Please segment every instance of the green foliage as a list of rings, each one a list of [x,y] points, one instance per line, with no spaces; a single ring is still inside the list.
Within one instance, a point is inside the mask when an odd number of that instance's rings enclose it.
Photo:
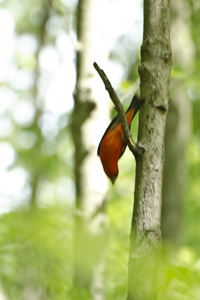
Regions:
[[[71,129],[70,115],[63,114],[58,116],[55,123],[57,134],[53,135],[53,129],[46,136],[42,128],[41,121],[45,113],[42,96],[39,92],[38,87],[42,76],[40,72],[39,55],[45,45],[55,46],[57,35],[48,30],[51,18],[56,16],[55,10],[50,7],[48,1],[19,1],[7,0],[2,3],[5,8],[9,10],[15,19],[17,39],[28,33],[38,45],[36,53],[27,56],[16,49],[14,60],[17,70],[24,70],[33,74],[34,84],[29,88],[22,90],[8,82],[1,83],[2,86],[13,91],[17,99],[15,105],[25,100],[33,105],[34,117],[30,123],[19,124],[14,117],[14,104],[5,116],[13,126],[13,131],[5,137],[6,141],[12,144],[16,153],[16,159],[14,167],[19,166],[25,169],[29,173],[28,182],[33,190],[37,191],[38,209],[20,209],[1,216],[0,221],[0,280],[2,287],[9,299],[66,300],[93,299],[89,290],[73,288],[73,246],[74,212],[72,207],[55,205],[60,200],[58,191],[52,188],[59,180],[64,180],[65,193],[63,197],[65,202],[73,203],[73,198],[65,182],[68,178],[73,184],[73,146],[70,134]],[[173,79],[188,88],[188,93],[192,100],[193,111],[192,136],[187,155],[189,174],[187,191],[184,198],[184,223],[182,245],[170,256],[171,250],[161,259],[158,279],[159,287],[158,296],[159,300],[199,299],[200,265],[200,191],[199,187],[200,177],[200,82],[199,71],[200,67],[199,10],[193,6],[196,1],[189,1],[192,9],[191,28],[196,54],[192,69],[187,72],[178,65],[174,65],[171,74]],[[109,231],[104,275],[106,300],[125,299],[127,287],[127,269],[129,246],[129,236],[131,221],[135,163],[131,153],[127,151],[119,162],[120,174],[114,187],[110,186],[108,198]],[[123,66],[125,76],[120,88],[121,95],[132,89],[132,83],[138,79],[137,67],[139,62],[138,49],[133,53],[132,45],[133,41],[128,37],[121,37],[110,57]],[[71,14],[73,10],[72,0],[68,5],[63,1],[52,1],[52,5],[63,14]],[[138,115],[133,121],[132,130],[134,140],[136,140]],[[49,203],[49,197],[54,204],[47,207],[43,203]],[[128,106],[130,101],[128,99],[123,106]]]
[[[72,230],[73,222],[71,209],[61,209],[54,207],[48,209],[26,210],[16,211],[12,213],[1,216],[0,237],[0,277],[3,288],[10,299],[29,299],[33,294],[34,299],[43,299],[65,299],[67,292],[70,288],[71,284],[72,260]]]
[[[170,261],[169,256],[163,256],[161,262],[159,270],[159,295],[158,299],[160,300],[162,299],[166,300],[170,299],[175,300],[183,299],[185,300],[194,299],[194,300],[199,298],[199,283],[200,277],[199,260],[197,259],[197,255],[192,248],[186,248],[184,247],[173,253],[173,261],[169,262]]]
[[[93,299],[88,290],[83,288],[76,288],[72,286],[73,272],[73,232],[74,226],[73,211],[70,207],[60,208],[54,206],[47,209],[25,210],[20,210],[2,216],[0,220],[0,276],[3,289],[10,299],[27,299],[33,295],[39,299],[56,299],[60,300]],[[131,197],[127,196],[122,199],[120,195],[114,190],[110,195],[112,199],[115,193],[115,200],[112,200],[109,205],[109,215],[110,223],[107,248],[106,267],[104,272],[105,280],[105,292],[107,300],[122,299],[126,298],[127,278],[127,269],[129,246],[129,234],[132,205]],[[169,248],[165,253],[160,262],[158,281],[159,288],[158,299],[171,300],[188,299],[198,299],[199,293],[200,268],[199,251],[194,249],[194,247],[181,247],[169,258]]]

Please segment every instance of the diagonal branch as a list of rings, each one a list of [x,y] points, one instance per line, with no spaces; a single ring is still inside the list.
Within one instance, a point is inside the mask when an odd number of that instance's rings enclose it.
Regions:
[[[144,152],[144,149],[140,147],[133,141],[126,118],[125,113],[123,109],[123,107],[117,95],[110,82],[105,73],[102,69],[101,70],[96,62],[95,61],[93,65],[96,70],[104,83],[105,87],[105,88],[108,92],[111,99],[115,106],[119,116],[119,121],[120,121],[124,137],[125,140],[130,150],[136,158]]]

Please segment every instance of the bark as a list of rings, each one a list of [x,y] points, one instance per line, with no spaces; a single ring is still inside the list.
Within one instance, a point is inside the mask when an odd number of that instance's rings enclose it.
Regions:
[[[182,225],[182,202],[187,183],[187,165],[185,157],[185,154],[189,140],[191,128],[191,103],[187,95],[186,87],[183,84],[178,86],[175,78],[172,82],[172,88],[170,93],[170,97],[172,101],[167,118],[165,145],[165,164],[164,169],[163,192],[162,219],[162,231],[163,239],[169,242],[174,246],[180,242]],[[173,61],[177,64],[184,70],[191,69],[192,60],[194,55],[189,26],[185,27],[190,17],[190,10],[186,1],[178,0],[171,3],[172,21],[171,29],[172,35]]]
[[[97,149],[98,143],[103,133],[103,129],[109,124],[109,111],[108,107],[109,99],[105,91],[103,90],[93,66],[95,59],[105,65],[107,57],[107,52],[104,37],[102,33],[102,29],[97,28],[100,23],[100,5],[105,6],[107,1],[79,0],[77,18],[77,35],[78,39],[77,48],[77,77],[76,86],[74,94],[75,105],[73,115],[72,128],[72,132],[75,148],[75,156],[74,160],[75,164],[76,200],[76,213],[75,220],[76,226],[74,238],[74,286],[86,288],[91,290],[95,299],[103,299],[103,283],[101,274],[104,251],[107,222],[105,201],[108,187],[106,178],[101,165],[97,157]]]
[[[161,244],[161,231],[160,227],[161,213],[161,197],[163,173],[164,153],[164,140],[166,119],[169,100],[168,101],[171,64],[170,27],[170,17],[169,0],[157,1],[159,0],[144,0],[144,24],[143,43],[141,49],[141,65],[139,69],[141,84],[141,98],[146,101],[140,111],[139,124],[138,146],[145,149],[144,154],[136,158],[136,170],[135,193],[134,207],[131,232],[129,262],[128,295],[127,300],[156,299],[157,295],[157,289],[156,285],[157,279],[157,266]]]

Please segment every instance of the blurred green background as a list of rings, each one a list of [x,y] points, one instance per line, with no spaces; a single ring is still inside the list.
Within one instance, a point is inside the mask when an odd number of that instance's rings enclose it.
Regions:
[[[88,290],[73,287],[73,244],[75,189],[73,165],[74,147],[71,136],[71,115],[73,107],[73,91],[75,84],[75,51],[74,46],[76,42],[75,25],[76,1],[37,1],[2,0],[0,11],[0,33],[2,44],[0,54],[0,115],[0,177],[0,284],[2,299],[38,300],[93,299]],[[182,123],[191,128],[184,158],[187,166],[187,175],[184,181],[184,190],[181,200],[181,208],[176,217],[182,219],[176,248],[170,239],[164,240],[163,253],[158,272],[158,298],[171,300],[200,299],[200,70],[200,6],[198,0],[187,0],[179,7],[172,8],[172,48],[174,52],[171,79],[170,98],[173,103],[174,93],[179,87],[187,96],[192,113],[189,125],[186,118]],[[107,212],[109,220],[106,250],[106,261],[104,273],[105,283],[105,299],[125,299],[127,286],[127,268],[129,248],[129,236],[132,212],[133,192],[132,183],[134,179],[135,162],[128,149],[119,163],[120,174],[115,186],[109,185]],[[142,42],[142,4],[140,0],[135,7],[138,17],[135,22],[126,15],[132,8],[130,1],[110,1],[107,10],[116,10],[116,20],[113,16],[112,32],[108,33],[110,55],[108,67],[111,81],[121,97],[125,98],[138,78],[137,68],[140,62],[139,48]],[[133,122],[132,133],[136,141],[138,115]],[[119,26],[117,17],[125,20]],[[182,176],[181,170],[177,176]]]

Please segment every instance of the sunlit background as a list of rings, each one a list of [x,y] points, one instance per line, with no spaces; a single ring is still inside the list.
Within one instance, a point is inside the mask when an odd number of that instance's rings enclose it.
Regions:
[[[9,299],[31,300],[46,299],[56,300],[67,299],[91,299],[85,291],[81,294],[72,288],[72,254],[74,219],[73,210],[75,202],[75,186],[73,157],[74,147],[71,135],[71,121],[74,102],[73,95],[76,78],[76,15],[77,1],[49,1],[1,0],[0,17],[0,204],[0,291],[2,288],[2,300]],[[170,261],[164,261],[159,274],[159,300],[200,299],[200,139],[200,45],[199,41],[200,23],[200,8],[198,0],[177,1],[173,8],[171,37],[173,53],[173,64],[171,75],[170,99],[173,103],[178,88],[187,97],[191,114],[188,127],[188,119],[183,120],[181,135],[190,131],[184,159],[187,165],[187,171],[181,208],[181,234],[175,250],[166,254]],[[129,104],[133,92],[139,92],[138,65],[140,64],[140,49],[143,36],[143,12],[142,1],[120,0],[110,0],[100,13],[103,22],[98,25],[105,27],[105,37],[109,54],[108,62],[102,66],[120,97],[125,107]],[[108,200],[109,238],[105,271],[105,298],[110,300],[125,299],[127,284],[127,266],[129,246],[129,237],[132,209],[135,162],[128,149],[119,163],[120,174],[114,187],[109,183]],[[132,134],[136,141],[138,115],[133,122]],[[37,210],[33,215],[30,206],[37,206]],[[176,146],[176,141],[169,147]],[[111,116],[117,113],[112,111]]]
[[[75,86],[75,54],[76,36],[72,24],[76,7],[76,1],[68,1],[67,8],[71,13],[66,14],[67,21],[54,10],[50,10],[50,15],[44,29],[45,41],[41,44],[41,38],[37,33],[37,27],[41,26],[42,18],[45,13],[44,8],[37,3],[30,4],[30,8],[17,1],[6,5],[0,11],[0,35],[3,42],[0,51],[0,77],[1,81],[0,100],[0,111],[1,115],[0,128],[1,142],[0,146],[1,168],[0,179],[1,183],[0,188],[1,199],[0,212],[7,212],[29,201],[31,196],[30,174],[24,161],[24,164],[19,162],[18,150],[28,154],[28,150],[34,148],[38,138],[37,134],[30,128],[34,125],[36,110],[41,111],[37,121],[43,139],[41,148],[45,155],[51,157],[57,153],[60,160],[67,160],[72,168],[72,149],[65,152],[63,144],[68,142],[63,138],[60,144],[57,139],[60,130],[67,127],[69,115],[73,108],[73,93]],[[103,9],[104,21],[106,28],[106,39],[109,51],[113,50],[120,36],[130,34],[136,49],[141,45],[142,37],[142,5],[140,0],[135,2],[129,1],[111,1],[106,9]],[[65,172],[54,181],[50,180],[41,180],[38,198],[47,205],[55,201],[55,193],[57,201],[74,201],[75,190],[72,178]],[[124,75],[123,66],[111,59],[105,67],[113,85],[118,87]],[[36,27],[35,32],[21,23],[25,13],[29,27]],[[31,159],[35,160],[37,153],[30,152]],[[124,17],[120,16],[123,8]],[[66,33],[66,26],[70,27]],[[111,12],[115,9],[115,15]],[[112,22],[109,21],[112,14]],[[123,22],[118,21],[123,18]]]

